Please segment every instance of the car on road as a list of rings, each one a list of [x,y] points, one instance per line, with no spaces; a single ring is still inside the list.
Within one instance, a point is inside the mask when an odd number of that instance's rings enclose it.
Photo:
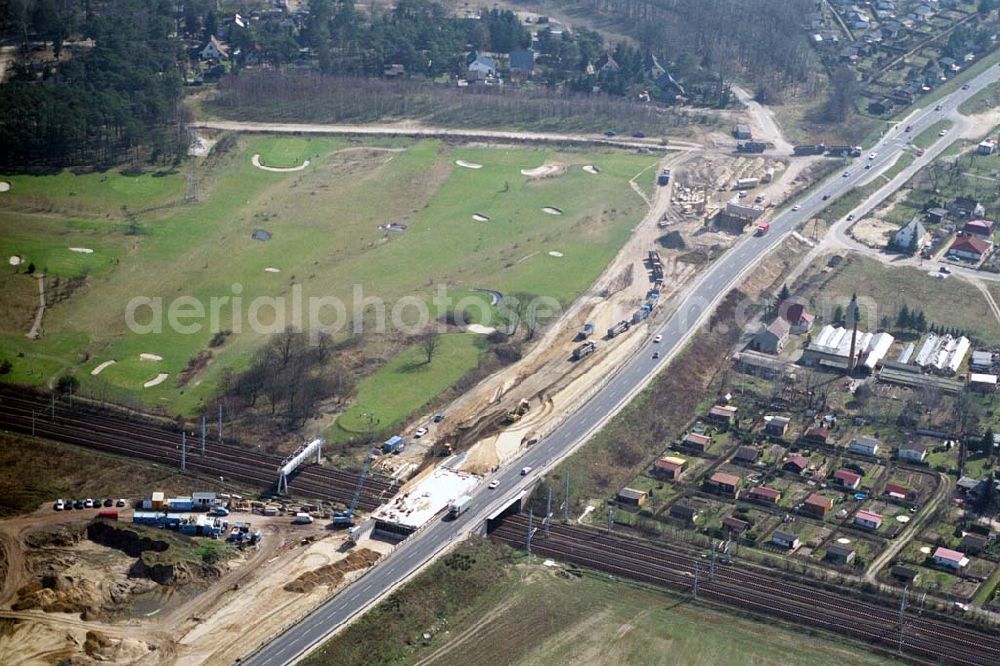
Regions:
[[[941,129],[938,134],[940,137],[944,137],[947,133],[947,129]]]
[[[608,130],[604,131],[605,136],[610,137],[615,137],[617,133],[613,130]]]
[[[849,214],[846,219],[849,221],[849,222],[854,220],[854,216],[853,214]]]
[[[801,209],[801,205],[797,204],[795,206],[794,204],[791,210],[793,211],[797,211]]]
[[[94,503],[93,499],[89,498],[87,498],[84,502],[84,508],[92,508],[94,507]]]
[[[916,151],[917,156],[920,157],[924,155],[925,151],[923,148],[921,148]]]
[[[428,427],[420,427],[415,431],[414,436],[415,439],[419,439],[428,433]]]
[[[653,341],[655,343],[660,343],[662,340],[662,335],[660,334],[656,334],[658,335],[654,336]]]
[[[644,132],[638,131],[632,134],[633,138],[646,138],[646,136]]]
[[[119,498],[116,503],[117,507],[126,507],[127,505],[127,500],[124,498]]]
[[[905,129],[905,132],[909,132],[912,130],[912,126],[908,125]]]
[[[829,199],[829,195],[827,194],[828,195],[823,195],[822,200],[825,201]]]
[[[438,423],[442,422],[445,418],[445,415],[442,413],[438,413],[436,414],[435,414],[432,420],[434,423]]]
[[[941,104],[937,104],[934,110],[936,111],[940,111],[942,110],[942,106]]]
[[[521,469],[520,473],[523,477],[527,475],[531,472],[533,468],[530,466],[526,466]]]
[[[57,499],[53,507],[55,511],[60,511],[64,510],[65,506],[64,500],[62,499]]]
[[[488,484],[488,488],[492,490],[492,489],[496,489],[499,485],[500,483],[499,479],[494,479]]]
[[[655,351],[652,356],[653,359],[659,359],[660,357],[660,353],[659,351]]]
[[[870,170],[871,168],[871,164],[869,163],[870,164],[866,164],[864,168],[866,169],[864,170]]]
[[[846,178],[850,176],[850,172],[849,171],[845,171],[842,173],[842,177]]]
[[[961,89],[964,90],[968,90],[970,85],[966,84],[964,85],[963,85]]]
[[[873,152],[869,154],[868,158],[869,160],[873,160],[877,157],[877,153],[875,152]]]
[[[951,274],[952,270],[948,267],[943,265],[938,268],[940,273],[947,274]]]

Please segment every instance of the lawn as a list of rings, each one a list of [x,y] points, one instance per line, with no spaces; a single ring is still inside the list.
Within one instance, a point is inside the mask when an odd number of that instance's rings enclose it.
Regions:
[[[1000,82],[996,82],[989,85],[972,97],[961,104],[958,108],[959,112],[965,115],[972,115],[992,110],[1000,105]]]
[[[354,435],[367,432],[369,414],[377,420],[377,431],[385,431],[399,425],[401,421],[459,380],[465,374],[476,366],[484,345],[484,337],[471,334],[448,334],[440,337],[438,347],[429,364],[422,344],[415,344],[393,358],[381,368],[363,380],[357,388],[354,404],[340,416],[330,431],[331,438],[336,441],[350,438]]]
[[[866,664],[887,663],[862,646],[840,639],[791,628],[775,622],[759,623],[695,603],[678,596],[589,573],[566,575],[561,566],[547,567],[476,538],[464,544],[333,639],[304,661],[307,666],[430,663],[446,665],[528,664],[542,666],[574,663],[659,664]]]
[[[43,338],[30,343],[21,331],[0,327],[0,339],[12,353],[25,353],[8,380],[46,383],[64,369],[76,370],[85,393],[107,388],[170,414],[196,414],[215,397],[224,369],[245,369],[264,339],[288,325],[335,327],[339,338],[358,334],[366,345],[396,334],[390,323],[371,320],[380,307],[408,324],[420,318],[413,307],[392,309],[405,298],[427,306],[442,288],[454,302],[479,287],[549,297],[554,304],[568,305],[598,277],[646,209],[627,181],[656,161],[655,157],[612,152],[561,152],[545,149],[451,147],[435,141],[352,141],[347,139],[253,136],[221,141],[214,156],[183,166],[184,175],[126,177],[119,175],[12,177],[11,206],[0,213],[0,251],[21,256],[59,277],[87,276],[86,286],[46,311]],[[213,349],[211,362],[183,388],[176,377],[220,329],[234,331],[224,346]],[[205,310],[188,332],[169,325],[168,315],[178,296]],[[305,170],[288,173],[265,172],[250,165],[255,153],[267,164],[289,166],[311,161]],[[155,311],[162,314],[162,330],[140,332],[126,321],[129,303],[137,304],[135,323],[156,325]],[[520,172],[547,163],[564,165],[560,174],[535,180]],[[197,186],[198,201],[179,204],[189,173]],[[345,307],[310,308],[314,297],[334,300]],[[141,384],[164,372],[170,379],[147,390]],[[112,358],[118,362],[94,378],[89,371]],[[273,234],[267,243],[250,239],[256,228]],[[163,361],[140,361],[142,352],[160,355]],[[488,308],[473,311],[473,321],[492,314]],[[596,177],[581,169],[589,163],[601,168]],[[479,163],[480,169],[460,168],[457,160]],[[403,232],[384,231],[389,223],[406,225]],[[69,252],[75,246],[93,249],[91,255]],[[474,221],[474,212],[490,217],[490,222]],[[546,214],[544,207],[560,208],[562,215]],[[485,302],[482,294],[472,297],[472,304]],[[466,354],[462,369],[475,360]],[[402,404],[386,417],[397,418]]]
[[[949,120],[943,119],[938,121],[915,137],[910,143],[918,148],[926,149],[937,142],[941,137],[939,132],[949,130],[954,124]]]
[[[937,280],[931,279],[926,272],[916,268],[886,266],[874,260],[858,256],[850,256],[832,278],[824,284],[821,294],[812,295],[813,312],[830,313],[839,301],[847,302],[855,292],[861,300],[863,317],[867,327],[876,328],[884,315],[893,321],[902,304],[923,309],[928,321],[973,332],[983,341],[993,344],[1000,342],[1000,327],[982,294],[974,287],[957,279]]]

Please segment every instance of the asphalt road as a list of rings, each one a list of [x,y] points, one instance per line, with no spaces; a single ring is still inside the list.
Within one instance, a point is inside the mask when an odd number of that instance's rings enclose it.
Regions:
[[[489,477],[472,497],[467,512],[453,521],[437,518],[403,542],[376,566],[298,623],[293,625],[244,661],[255,666],[286,664],[295,660],[426,564],[435,554],[480,525],[491,514],[537,480],[542,473],[581,445],[655,376],[683,346],[723,296],[755,265],[757,260],[782,241],[784,237],[839,196],[891,164],[910,140],[990,83],[1000,79],[1000,67],[993,67],[969,82],[967,90],[959,90],[941,101],[942,111],[934,111],[934,105],[914,113],[892,130],[870,152],[877,152],[870,171],[863,169],[870,151],[850,161],[846,177],[836,173],[797,202],[796,210],[789,209],[773,217],[768,235],[746,237],[706,269],[684,293],[676,310],[652,333],[663,335],[659,345],[651,341],[598,391],[554,431],[528,450],[516,463]],[[501,482],[497,490],[486,489],[486,483],[494,478]],[[521,475],[521,467],[531,467],[529,474]],[[653,359],[653,351],[660,351],[660,358]]]

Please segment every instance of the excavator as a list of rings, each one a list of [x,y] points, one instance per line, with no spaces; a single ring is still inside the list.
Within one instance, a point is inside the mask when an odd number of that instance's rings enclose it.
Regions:
[[[515,408],[507,411],[503,418],[503,423],[518,423],[523,417],[531,409],[530,402],[526,399],[522,399]]]

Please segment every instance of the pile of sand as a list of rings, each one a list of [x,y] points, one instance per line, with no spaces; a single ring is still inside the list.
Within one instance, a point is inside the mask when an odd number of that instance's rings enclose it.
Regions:
[[[252,155],[252,164],[259,169],[271,172],[284,173],[301,171],[310,165],[310,161],[306,160],[300,165],[293,167],[272,167],[266,166],[261,163],[259,154]]]
[[[86,254],[90,254],[95,253],[93,249],[81,247],[70,247],[69,250],[73,252]]]
[[[480,324],[471,324],[466,327],[466,331],[470,333],[476,334],[487,335],[493,333],[496,329],[492,327],[485,326]]]
[[[163,357],[156,354],[150,353],[140,353],[139,358],[144,361],[163,361]]]
[[[585,165],[581,168],[589,174],[596,175],[600,173],[600,170],[596,166],[590,165]]]
[[[169,374],[167,373],[159,373],[157,376],[143,384],[143,388],[148,388],[156,386],[164,382],[168,378]]]
[[[273,267],[266,267],[263,271],[270,273],[279,273],[281,272],[279,268]]]
[[[544,165],[531,169],[521,169],[520,174],[533,178],[541,178],[559,175],[565,171],[565,166],[561,164],[542,164]]]
[[[548,206],[541,209],[546,213],[552,215],[563,215],[563,210],[556,207]]]
[[[556,251],[550,251],[549,250],[548,255],[554,257],[559,258],[564,256],[562,252]]]
[[[326,586],[330,589],[336,588],[342,581],[345,574],[372,566],[380,558],[380,554],[367,548],[363,548],[350,553],[344,558],[332,564],[322,566],[312,571],[306,572],[284,586],[284,591],[300,593],[307,593],[319,586]]]
[[[94,376],[99,375],[103,370],[117,362],[114,360],[107,360],[100,364],[92,370],[90,374]]]
[[[478,213],[474,213],[472,216],[473,220],[480,222],[489,222],[491,217]]]
[[[455,164],[461,167],[471,169],[482,169],[483,165],[462,160],[456,160]]]

